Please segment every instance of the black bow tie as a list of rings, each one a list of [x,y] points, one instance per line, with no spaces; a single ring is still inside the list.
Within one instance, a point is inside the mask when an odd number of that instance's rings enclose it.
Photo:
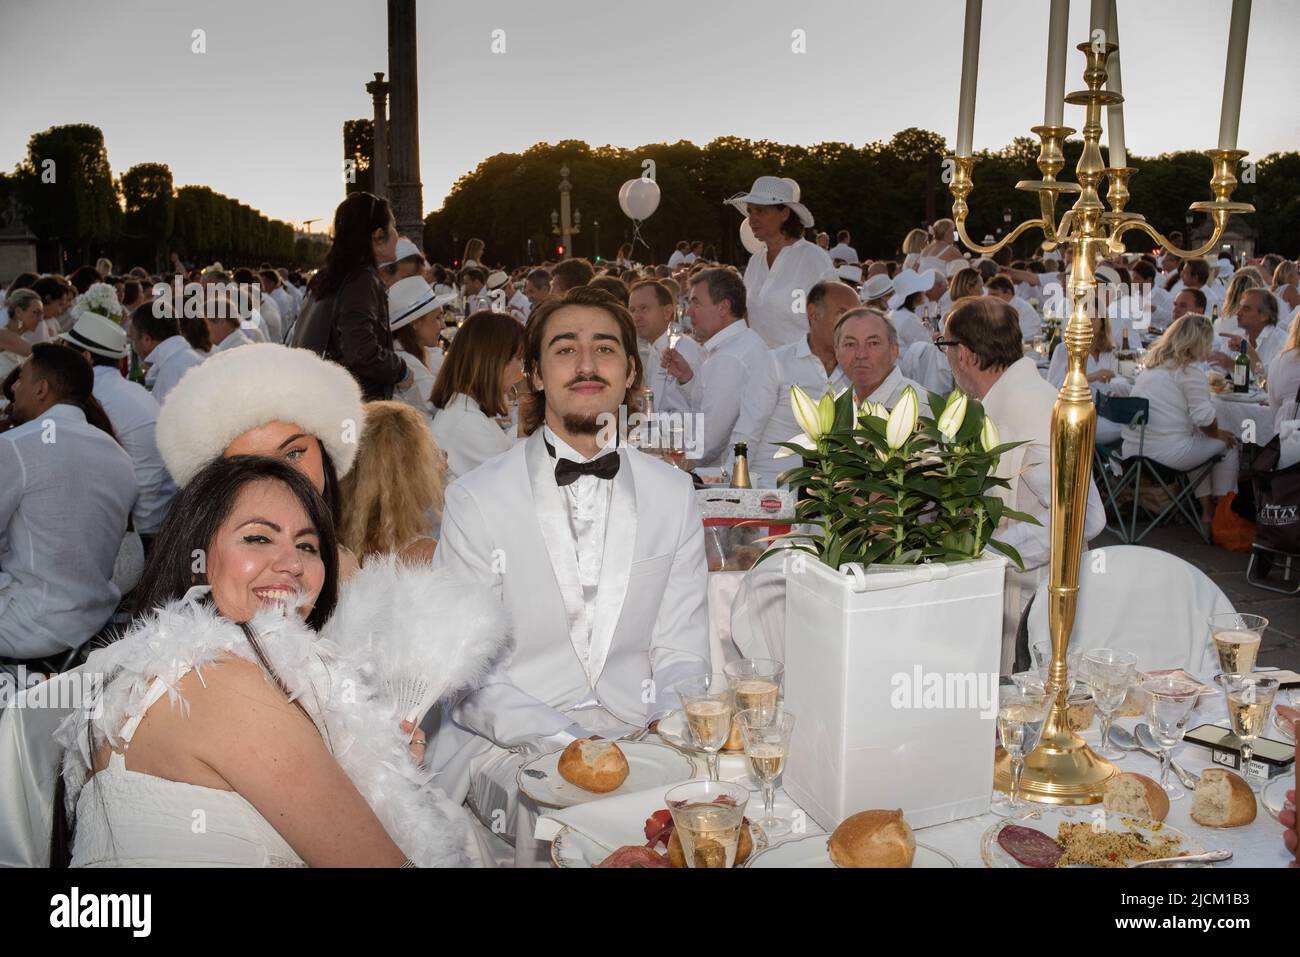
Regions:
[[[620,456],[616,453],[604,455],[596,459],[583,463],[579,463],[563,458],[556,460],[555,475],[557,486],[562,487],[571,484],[584,475],[591,475],[603,480],[612,480],[617,474],[620,467]]]

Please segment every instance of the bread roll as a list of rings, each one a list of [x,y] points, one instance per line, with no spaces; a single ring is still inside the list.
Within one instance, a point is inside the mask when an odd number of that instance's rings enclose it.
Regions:
[[[733,866],[740,866],[751,855],[753,848],[753,842],[747,818],[742,823],[739,834],[736,854]],[[674,868],[686,868],[686,861],[677,829],[674,827],[670,835],[667,850],[667,859],[670,866]]]
[[[1213,827],[1236,827],[1252,823],[1256,819],[1257,809],[1256,798],[1247,782],[1239,775],[1227,769],[1211,768],[1201,773],[1200,780],[1195,789],[1190,813],[1193,820],[1201,825]]]
[[[1130,817],[1154,821],[1164,821],[1170,809],[1170,802],[1167,794],[1157,782],[1147,776],[1130,772],[1117,774],[1106,787],[1103,804],[1105,808]]]
[[[593,736],[588,739],[576,739],[565,748],[558,761],[558,771],[564,779],[585,790],[597,793],[605,793],[615,790],[625,781],[629,773],[629,766],[623,753],[616,743]]]
[[[915,849],[915,839],[911,828],[904,819],[901,810],[867,810],[853,815],[841,822],[829,839],[828,847],[832,861],[839,867],[858,868],[911,868]]]

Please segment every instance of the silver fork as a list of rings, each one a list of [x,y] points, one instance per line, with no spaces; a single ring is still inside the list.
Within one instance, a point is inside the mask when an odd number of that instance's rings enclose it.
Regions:
[[[1228,860],[1234,855],[1230,849],[1219,849],[1203,853],[1143,861],[1130,862],[1127,866],[1131,868],[1140,868],[1175,863],[1198,863],[1205,862],[1210,863]]]

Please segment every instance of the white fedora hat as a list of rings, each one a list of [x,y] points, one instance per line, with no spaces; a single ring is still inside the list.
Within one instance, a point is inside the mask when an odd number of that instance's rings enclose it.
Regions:
[[[71,330],[60,334],[60,338],[80,349],[112,359],[121,359],[126,353],[127,335],[122,326],[107,317],[94,313],[84,313],[77,321]]]
[[[868,278],[862,287],[861,294],[863,301],[868,301],[877,299],[895,290],[895,281],[885,273],[879,273]]]
[[[415,243],[405,237],[399,237],[397,243],[393,260],[380,264],[383,267],[392,265],[397,262],[412,256],[423,255]]]
[[[794,210],[800,221],[806,227],[813,227],[814,219],[807,207],[798,201],[799,195],[797,183],[790,179],[771,176],[759,176],[748,193],[739,193],[724,201],[739,210],[743,214],[747,214],[746,206],[750,204],[757,205],[784,205]]]
[[[861,282],[863,275],[861,267],[847,264],[843,264],[837,268],[836,272],[840,279],[856,284]]]
[[[494,290],[503,287],[509,280],[509,274],[501,270],[495,270],[488,275],[485,286],[489,290]]]
[[[448,304],[457,298],[454,293],[437,294],[422,276],[411,276],[398,281],[388,291],[390,329],[395,331],[411,323],[425,315]]]
[[[895,294],[889,303],[890,307],[895,309],[901,307],[909,297],[918,292],[927,291],[933,287],[938,277],[934,270],[927,270],[923,272],[905,271],[898,274],[894,281]]]

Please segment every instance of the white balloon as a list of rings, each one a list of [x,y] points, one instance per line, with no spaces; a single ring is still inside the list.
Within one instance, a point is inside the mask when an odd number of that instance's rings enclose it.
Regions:
[[[742,221],[739,231],[742,244],[747,251],[751,254],[755,253],[763,247],[763,243],[757,239],[752,230],[747,216]]]
[[[660,189],[656,181],[639,178],[626,182],[620,190],[620,208],[630,218],[637,221],[648,219],[658,207],[660,199]]]

